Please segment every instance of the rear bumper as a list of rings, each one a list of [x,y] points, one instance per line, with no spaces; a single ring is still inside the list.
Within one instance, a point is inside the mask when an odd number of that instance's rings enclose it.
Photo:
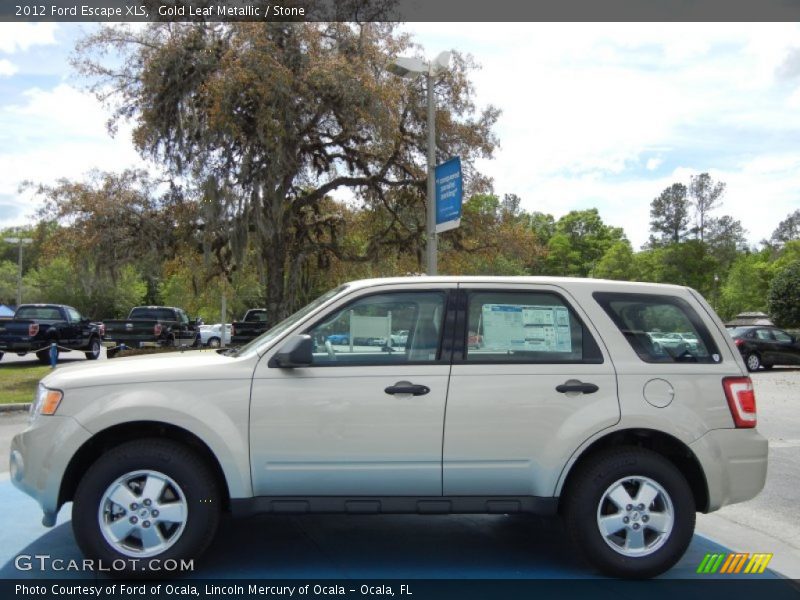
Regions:
[[[49,343],[45,341],[40,342],[32,341],[4,340],[0,340],[0,352],[17,353],[25,353],[36,352],[45,349],[49,346]]]
[[[700,462],[706,477],[709,496],[709,505],[706,512],[716,511],[723,506],[749,500],[756,496],[763,488],[766,480],[768,460],[768,441],[754,429],[718,429],[709,432],[691,444],[690,447]]]

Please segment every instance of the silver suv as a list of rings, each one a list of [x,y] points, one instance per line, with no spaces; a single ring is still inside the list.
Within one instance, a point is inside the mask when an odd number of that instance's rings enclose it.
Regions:
[[[697,292],[678,286],[555,278],[420,277],[357,281],[332,290],[242,348],[112,360],[59,368],[41,381],[28,429],[14,439],[11,451],[12,481],[41,504],[45,525],[52,525],[62,504],[71,501],[74,536],[85,556],[117,565],[129,559],[195,558],[211,543],[222,511],[243,515],[255,513],[514,513],[561,514],[578,550],[601,572],[618,577],[650,577],[669,569],[684,554],[693,534],[696,514],[752,498],[763,488],[767,467],[767,442],[756,430],[755,396],[741,357],[718,317]],[[693,344],[656,344],[651,332],[688,334]],[[398,331],[408,332],[403,343],[393,343]]]

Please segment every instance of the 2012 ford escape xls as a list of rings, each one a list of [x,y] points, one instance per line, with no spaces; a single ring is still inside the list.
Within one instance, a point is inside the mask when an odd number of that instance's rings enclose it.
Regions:
[[[49,526],[64,503],[72,501],[73,532],[84,555],[110,563],[118,558],[194,558],[212,542],[221,510],[243,515],[261,512],[423,513],[533,513],[563,516],[569,534],[587,560],[606,575],[649,578],[670,568],[683,554],[693,534],[696,514],[753,498],[765,484],[768,442],[756,431],[756,398],[742,358],[713,310],[695,290],[677,286],[556,278],[417,277],[353,282],[334,289],[237,351],[193,351],[169,356],[139,357],[59,368],[41,381],[28,428],[13,440],[10,459],[13,483],[39,501]]]

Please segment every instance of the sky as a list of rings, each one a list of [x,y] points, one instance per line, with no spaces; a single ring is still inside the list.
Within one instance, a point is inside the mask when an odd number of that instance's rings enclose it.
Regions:
[[[728,185],[718,215],[729,214],[743,223],[752,246],[769,237],[780,221],[800,206],[800,24],[663,24],[411,23],[402,26],[431,58],[444,49],[471,54],[481,68],[472,74],[478,106],[494,105],[503,111],[495,129],[501,145],[492,159],[479,162],[479,169],[493,178],[495,194],[517,193],[525,210],[551,213],[557,218],[570,211],[596,207],[607,224],[622,227],[636,249],[649,237],[649,203],[673,182],[688,184],[691,175],[705,172]],[[37,205],[32,193],[19,190],[21,182],[51,183],[61,177],[79,179],[91,169],[114,170],[145,165],[130,143],[130,126],[123,126],[113,139],[106,131],[107,111],[87,91],[68,63],[76,41],[96,24],[0,24],[0,228],[32,222]]]

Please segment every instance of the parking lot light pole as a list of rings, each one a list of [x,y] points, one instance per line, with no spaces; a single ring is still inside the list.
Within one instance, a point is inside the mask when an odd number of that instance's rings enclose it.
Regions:
[[[438,271],[438,243],[436,231],[435,180],[435,106],[434,81],[437,74],[448,68],[451,56],[450,52],[446,51],[439,54],[433,61],[427,62],[417,58],[407,57],[396,57],[389,66],[388,71],[398,76],[406,78],[414,78],[424,74],[426,78],[427,112],[427,200],[426,223],[426,271],[428,275],[436,275]]]
[[[11,237],[3,239],[5,242],[11,244],[18,244],[18,280],[16,304],[18,308],[22,302],[22,268],[23,246],[32,243],[34,239],[28,238],[22,238]]]

